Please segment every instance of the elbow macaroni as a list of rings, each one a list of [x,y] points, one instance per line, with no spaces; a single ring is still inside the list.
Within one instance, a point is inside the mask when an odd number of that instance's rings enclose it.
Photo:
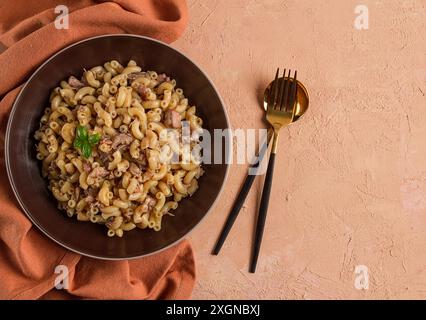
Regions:
[[[168,115],[188,121],[191,129],[199,129],[202,125],[202,120],[196,113],[196,108],[189,105],[181,89],[176,87],[176,81],[153,71],[143,72],[133,59],[124,66],[115,59],[102,65],[91,68],[83,73],[83,87],[76,88],[64,80],[51,93],[48,106],[40,120],[40,129],[33,135],[38,142],[36,147],[38,160],[42,161],[42,174],[49,179],[49,189],[67,215],[77,220],[106,225],[108,236],[122,237],[124,232],[136,229],[146,229],[161,230],[163,216],[178,208],[178,202],[194,193],[198,188],[198,180],[203,172],[199,163],[184,161],[180,143],[182,128],[166,121]],[[92,148],[91,156],[84,158],[80,150],[74,147],[77,126],[83,126],[90,134],[97,133],[101,136],[101,141]],[[170,163],[174,153],[182,163]],[[197,144],[191,144],[190,150]]]

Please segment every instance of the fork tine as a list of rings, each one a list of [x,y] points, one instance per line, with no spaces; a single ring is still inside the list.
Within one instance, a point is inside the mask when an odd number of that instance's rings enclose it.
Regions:
[[[292,83],[290,98],[290,101],[289,106],[293,112],[294,115],[295,110],[295,106],[297,90],[297,71],[296,69]]]
[[[274,91],[273,93],[274,97],[272,105],[272,108],[276,108],[275,107],[277,103],[277,100],[279,88],[278,80],[279,74],[279,68],[277,68],[277,69],[274,81]]]
[[[286,111],[287,110],[288,102],[289,91],[290,81],[285,81],[284,96],[282,103],[283,102],[280,108],[282,111]],[[291,69],[289,69],[287,78],[290,79]]]
[[[283,76],[280,82],[279,97],[277,103],[277,108],[280,109],[283,103],[283,97],[285,82],[286,82],[285,79],[286,70],[284,67]]]

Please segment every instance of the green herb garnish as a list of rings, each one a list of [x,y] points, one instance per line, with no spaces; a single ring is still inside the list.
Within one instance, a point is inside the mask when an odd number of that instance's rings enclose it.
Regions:
[[[90,135],[85,127],[81,125],[77,127],[76,132],[76,137],[74,141],[73,145],[75,148],[80,150],[82,155],[86,158],[90,157],[92,153],[92,149],[95,145],[99,143],[101,137],[99,133],[97,133]]]

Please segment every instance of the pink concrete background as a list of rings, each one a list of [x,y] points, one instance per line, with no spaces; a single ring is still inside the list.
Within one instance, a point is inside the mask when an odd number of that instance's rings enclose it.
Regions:
[[[275,180],[258,270],[255,275],[247,273],[254,222],[261,185],[256,183],[220,255],[216,257],[209,255],[246,173],[246,166],[234,165],[226,188],[214,210],[189,237],[197,253],[198,282],[192,298],[259,299],[426,298],[426,45],[426,2],[422,0],[321,0],[189,0],[191,20],[184,36],[174,45],[190,56],[212,77],[227,105],[233,128],[260,128],[264,126],[257,98],[273,75],[277,66],[298,69],[300,80],[307,86],[311,99],[310,110],[302,120],[282,132],[275,172]],[[359,31],[354,28],[354,7],[363,3],[369,7],[369,30]],[[369,267],[369,290],[357,290],[354,285],[356,264]]]

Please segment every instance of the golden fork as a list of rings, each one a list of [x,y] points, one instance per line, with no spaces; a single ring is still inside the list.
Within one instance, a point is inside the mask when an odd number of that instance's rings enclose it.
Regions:
[[[257,222],[251,262],[249,271],[253,273],[255,272],[261,245],[266,218],[268,207],[273,175],[276,154],[280,129],[290,124],[294,120],[296,109],[297,83],[297,71],[295,71],[293,79],[291,76],[291,70],[288,71],[288,75],[286,80],[286,70],[284,68],[283,77],[279,80],[279,67],[276,72],[275,78],[267,99],[267,108],[266,119],[273,129],[272,145],[271,154],[269,159],[267,171],[264,184]]]

